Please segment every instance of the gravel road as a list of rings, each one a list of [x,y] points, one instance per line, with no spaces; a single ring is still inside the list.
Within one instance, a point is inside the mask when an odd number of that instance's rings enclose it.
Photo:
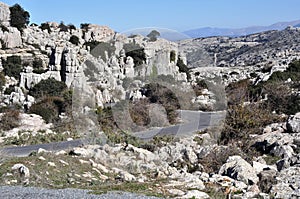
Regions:
[[[12,186],[0,186],[0,198],[3,199],[158,199],[157,197],[153,197],[140,195],[132,193],[122,192],[110,192],[105,194],[97,195],[88,194],[89,190],[71,189],[49,189],[32,187]]]

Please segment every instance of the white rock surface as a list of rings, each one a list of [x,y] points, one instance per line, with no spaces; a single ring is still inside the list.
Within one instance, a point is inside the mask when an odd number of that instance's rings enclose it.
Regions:
[[[219,174],[224,175],[226,175],[240,181],[242,181],[247,184],[256,183],[257,183],[259,179],[258,178],[254,169],[250,164],[239,156],[230,156],[227,160],[227,162],[223,165],[222,166],[219,171]]]

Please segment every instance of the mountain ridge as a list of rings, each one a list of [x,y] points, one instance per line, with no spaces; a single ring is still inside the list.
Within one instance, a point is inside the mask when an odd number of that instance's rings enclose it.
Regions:
[[[210,27],[206,27],[188,30],[183,32],[185,34],[193,38],[207,37],[216,36],[227,36],[234,37],[243,36],[247,35],[266,31],[271,30],[282,30],[289,26],[296,26],[300,24],[300,20],[293,20],[295,21],[283,22],[279,22],[272,24],[268,26],[252,26],[241,28],[226,28]]]

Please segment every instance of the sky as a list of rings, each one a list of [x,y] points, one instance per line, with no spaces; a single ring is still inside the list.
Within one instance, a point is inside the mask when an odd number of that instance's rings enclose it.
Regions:
[[[61,22],[62,21],[66,24],[72,23],[78,27],[81,23],[90,23],[102,25],[106,25],[118,32],[122,32],[138,28],[151,27],[167,28],[178,31],[182,31],[204,27],[237,28],[260,25],[270,25],[277,22],[291,21],[300,19],[300,0],[72,0],[3,0],[1,1],[11,6],[17,3],[30,13],[30,22],[38,24],[49,21]]]

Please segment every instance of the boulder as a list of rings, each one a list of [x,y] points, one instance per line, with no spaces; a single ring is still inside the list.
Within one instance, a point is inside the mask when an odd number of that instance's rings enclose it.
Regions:
[[[13,165],[11,169],[12,171],[18,175],[17,177],[19,178],[19,182],[21,182],[25,184],[28,184],[29,182],[30,172],[28,168],[25,165],[18,163],[14,165]]]
[[[219,173],[221,175],[225,175],[237,180],[242,181],[247,184],[256,184],[258,181],[259,180],[256,174],[255,170],[249,163],[239,156],[230,156],[227,160],[227,162],[220,168]]]
[[[289,117],[287,123],[287,128],[289,132],[298,133],[300,133],[300,112],[298,113],[296,113],[296,114]]]

